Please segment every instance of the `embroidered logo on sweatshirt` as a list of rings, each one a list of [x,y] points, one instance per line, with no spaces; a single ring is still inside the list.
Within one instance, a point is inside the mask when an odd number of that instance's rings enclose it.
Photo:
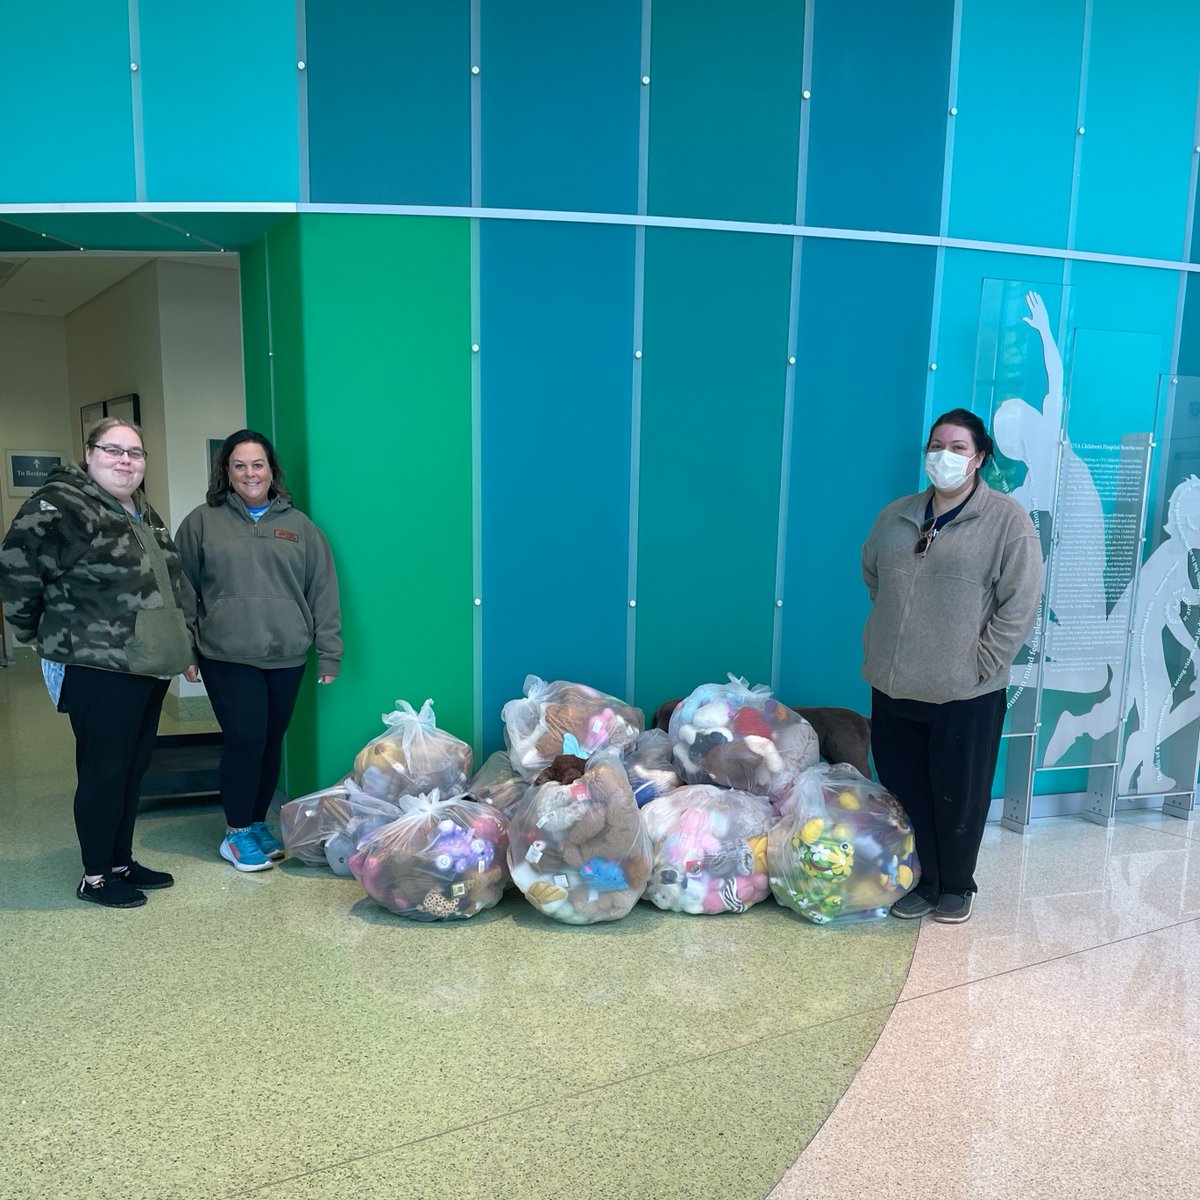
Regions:
[[[288,530],[280,529],[276,529],[272,532],[274,537],[288,540],[295,543],[299,543],[300,539],[298,534]]]

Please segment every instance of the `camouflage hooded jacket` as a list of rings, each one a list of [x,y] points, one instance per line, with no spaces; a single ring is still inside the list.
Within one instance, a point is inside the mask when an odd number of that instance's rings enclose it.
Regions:
[[[77,466],[52,470],[47,482],[21,507],[0,548],[0,589],[5,615],[22,642],[35,643],[43,659],[136,674],[168,675],[183,671],[193,659],[180,602],[181,574],[178,553],[162,521],[141,495],[136,498],[142,521],[132,520],[116,499],[96,484]]]

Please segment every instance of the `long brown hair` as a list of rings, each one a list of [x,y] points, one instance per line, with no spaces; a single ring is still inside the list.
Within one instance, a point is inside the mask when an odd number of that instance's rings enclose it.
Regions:
[[[226,503],[231,490],[228,473],[229,461],[236,447],[244,443],[253,443],[262,447],[271,471],[272,481],[268,491],[268,499],[280,498],[290,500],[290,495],[285,486],[285,475],[273,445],[263,434],[244,428],[228,436],[222,444],[215,458],[206,498],[208,506],[217,507]]]

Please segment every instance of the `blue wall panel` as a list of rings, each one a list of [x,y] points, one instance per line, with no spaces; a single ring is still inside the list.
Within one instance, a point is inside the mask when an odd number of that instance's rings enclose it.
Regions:
[[[436,5],[415,0],[307,0],[309,164],[311,200],[326,203],[461,205],[470,203],[470,12],[467,0],[440,0]]]
[[[652,11],[650,89],[649,209],[655,214],[769,222],[790,222],[794,219],[803,43],[804,5],[796,0],[761,0],[751,5],[732,5],[723,0],[654,0]]]
[[[860,549],[880,508],[912,489],[920,460],[935,252],[932,248],[808,240],[803,248],[783,617],[780,696],[791,704],[842,705],[869,712],[869,691],[860,677],[862,628],[870,606],[861,578]],[[853,318],[830,298],[854,289]]]
[[[929,0],[919,5],[898,5],[892,0],[840,0],[817,5],[814,16],[812,106],[809,147],[806,222],[811,225],[936,234],[939,224],[954,0]]]
[[[1197,49],[1200,45],[1200,4],[1171,0],[1147,0],[1132,7],[1126,0],[1094,0],[1084,141],[1080,176],[1076,246],[1080,249],[1174,259],[1183,258],[1197,93]]]
[[[1065,248],[1067,238],[1083,39],[1085,0],[1006,0],[1001,5],[977,0],[963,4],[949,219],[950,236]]]
[[[1187,277],[1184,319],[1181,335],[1179,353],[1178,372],[1183,375],[1200,375],[1200,274],[1192,273]]]
[[[605,5],[570,5],[557,0],[508,0],[502,5],[483,5],[481,17],[482,51],[481,139],[483,204],[495,207],[627,212],[636,211],[640,82],[641,0],[609,0]]]
[[[5,4],[0,11],[0,43],[5,49],[0,81],[0,203],[133,201],[135,189],[127,0],[43,0],[36,4]]]
[[[485,749],[501,746],[500,706],[519,695],[526,673],[585,682],[620,695],[625,685],[627,602],[634,236],[630,228],[485,220],[480,244],[483,596],[483,704]]]
[[[265,0],[208,0],[201,10],[188,5],[146,4],[139,6],[147,196],[150,200],[247,201],[294,201],[299,199],[297,74],[295,6]]]

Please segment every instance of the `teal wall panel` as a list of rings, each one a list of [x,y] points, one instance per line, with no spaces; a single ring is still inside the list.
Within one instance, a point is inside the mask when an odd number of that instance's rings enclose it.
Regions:
[[[1200,375],[1200,274],[1192,273],[1187,276],[1184,318],[1180,340],[1178,372],[1183,375]]]
[[[299,197],[298,97],[295,6],[271,0],[208,0],[202,9],[168,4],[141,4],[139,16],[147,197],[151,200],[225,201],[296,201]]]
[[[860,549],[880,508],[912,489],[920,462],[930,319],[936,251],[925,247],[868,245],[808,239],[803,248],[782,622],[779,695],[792,705],[840,705],[869,712],[869,690],[860,677],[862,628],[870,609],[861,576]],[[859,297],[851,317],[830,298],[850,289]]]
[[[558,0],[508,0],[502,5],[485,4],[482,10],[482,203],[490,207],[617,212],[635,212],[637,200],[641,14],[643,0],[610,0],[602,6],[565,5]]]
[[[1068,230],[1083,41],[1085,0],[1007,0],[1002,4],[968,0],[963,4],[949,214],[950,236],[1065,248]]]
[[[1183,0],[1148,0],[1133,7],[1123,0],[1094,0],[1088,71],[1088,94],[1079,187],[1076,247],[1085,250],[1173,259],[1184,257],[1189,184],[1193,158],[1197,87],[1197,48],[1200,44],[1200,5]]]
[[[127,0],[40,0],[35,4],[4,4],[0,9],[0,44],[6,49],[0,80],[0,203],[132,201],[135,197],[135,178]]]
[[[770,677],[791,255],[790,240],[771,236],[650,229],[646,236],[645,324],[641,437],[635,702],[649,710],[707,680],[723,680],[730,671],[763,683]]]
[[[737,7],[719,0],[655,0],[652,10],[650,100],[649,209],[656,214],[768,222],[790,222],[794,219],[805,6],[795,0],[767,0]]]
[[[435,4],[412,0],[306,0],[309,155],[311,199],[323,203],[460,205],[470,203],[470,7],[467,0],[440,0]]]
[[[480,241],[483,672],[484,750],[502,748],[501,706],[520,693],[526,674],[582,681],[619,696],[625,690],[634,274],[634,230],[601,226],[493,221],[482,224]]]
[[[949,83],[953,0],[929,0],[919,5],[897,5],[891,0],[840,0],[836,3],[817,3],[814,12],[811,119],[808,153],[806,224],[811,225],[936,234],[939,226]]]

